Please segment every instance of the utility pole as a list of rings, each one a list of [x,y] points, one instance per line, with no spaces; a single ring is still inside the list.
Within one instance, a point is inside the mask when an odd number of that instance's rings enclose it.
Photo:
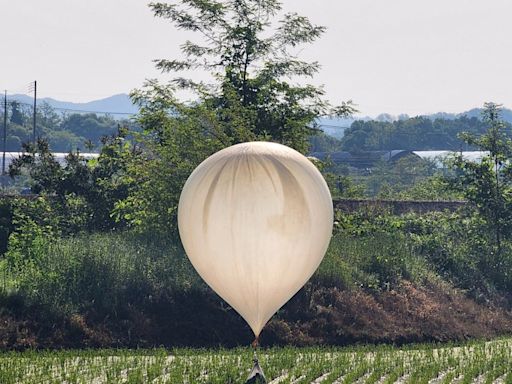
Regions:
[[[5,90],[4,95],[4,118],[3,143],[3,147],[2,168],[2,176],[5,175],[5,166],[6,150],[6,146],[7,126],[7,90]]]
[[[35,149],[36,141],[36,110],[37,90],[37,81],[34,81],[33,85],[34,87],[34,93],[33,112],[33,141],[34,147]]]

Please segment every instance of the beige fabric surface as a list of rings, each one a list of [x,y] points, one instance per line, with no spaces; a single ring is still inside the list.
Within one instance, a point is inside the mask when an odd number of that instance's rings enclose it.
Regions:
[[[180,199],[178,213],[179,232],[188,257],[199,274],[213,290],[229,303],[247,321],[257,337],[271,316],[304,285],[320,264],[330,241],[333,221],[332,199],[328,188],[321,174],[309,160],[297,151],[280,144],[264,142],[251,142],[232,146],[215,153],[196,168],[185,184]]]

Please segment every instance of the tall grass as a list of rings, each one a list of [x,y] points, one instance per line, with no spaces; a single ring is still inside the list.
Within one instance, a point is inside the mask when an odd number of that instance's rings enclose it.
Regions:
[[[135,303],[143,303],[171,292],[183,292],[205,288],[204,284],[191,265],[178,240],[159,236],[143,235],[126,232],[83,235],[52,240],[39,239],[33,243],[32,257],[8,270],[4,262],[0,267],[4,287],[15,287],[30,303],[49,308],[57,313],[68,314],[93,308],[101,312],[115,312],[119,307]],[[312,279],[315,284],[349,289],[361,286],[372,289],[389,289],[402,279],[417,280],[429,274],[429,268],[424,258],[404,235],[399,233],[378,233],[356,237],[346,233],[337,233],[333,237],[325,258]]]
[[[86,310],[93,306],[95,310],[112,312],[117,310],[121,304],[125,306],[130,303],[147,301],[153,295],[157,295],[164,291],[185,291],[202,286],[201,282],[178,243],[167,238],[137,235],[129,232],[123,233],[93,234],[65,238],[38,244],[41,249],[37,258],[24,263],[22,268],[14,268],[12,276],[20,293],[31,303],[44,306],[63,314]]]
[[[362,286],[367,288],[378,289],[390,289],[402,279],[406,279],[414,281],[419,281],[431,273],[425,258],[405,235],[398,233],[377,232],[371,235],[367,234],[356,236],[345,233],[338,233],[333,236],[327,253],[314,278],[319,284],[349,289]]]

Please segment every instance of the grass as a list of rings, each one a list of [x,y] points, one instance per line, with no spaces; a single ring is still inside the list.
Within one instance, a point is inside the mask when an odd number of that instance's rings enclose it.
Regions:
[[[332,237],[329,248],[313,279],[325,286],[336,286],[340,288],[347,289],[364,286],[373,289],[389,289],[402,279],[413,281],[420,281],[426,277],[432,278],[431,267],[427,264],[426,260],[401,233],[384,233],[380,232],[358,237],[342,233],[338,233]]]
[[[271,383],[307,383],[338,384],[361,383],[401,383],[405,384],[440,383],[512,383],[512,339],[502,339],[489,342],[473,342],[459,346],[441,345],[429,345],[411,346],[399,349],[391,346],[339,348],[275,348],[258,351],[260,363]],[[250,369],[253,353],[248,347],[228,350],[186,349],[47,351],[6,352],[0,355],[0,384],[20,383],[178,383],[243,383]]]
[[[185,291],[204,287],[178,243],[169,239],[147,236],[139,236],[129,233],[90,234],[58,239],[50,242],[39,238],[32,246],[34,257],[28,259],[12,260],[12,255],[0,260],[0,291],[11,292],[19,290],[28,301],[51,308],[55,313],[74,313],[89,308],[93,302],[96,311],[114,311],[126,301],[142,302],[148,296],[156,297],[171,291]],[[351,289],[362,286],[375,289],[388,289],[401,279],[417,280],[429,270],[424,258],[416,253],[401,234],[378,233],[358,238],[341,233],[333,236],[328,252],[312,281],[317,284],[345,289]],[[15,268],[9,269],[8,261]]]
[[[133,301],[142,301],[144,297],[163,290],[184,290],[201,285],[200,279],[177,244],[171,240],[158,237],[140,236],[130,233],[108,233],[83,235],[59,239],[50,242],[40,239],[33,246],[38,256],[28,260],[20,260],[10,272],[7,264],[10,256],[0,261],[0,288],[9,291],[19,290],[30,302],[45,306],[58,313],[73,313],[89,308],[93,302],[96,310],[116,311],[122,303]]]
[[[54,348],[188,346],[231,347],[249,342],[250,332],[237,313],[224,303],[202,282],[179,245],[171,239],[125,232],[86,234],[49,241],[39,237],[32,244],[31,257],[17,258],[22,252],[13,252],[0,262],[0,346],[13,349],[50,347]],[[309,283],[280,311],[262,339],[263,345],[344,345],[356,342],[394,342],[401,343],[440,340],[462,340],[468,338],[490,338],[509,334],[511,319],[504,311],[479,305],[451,288],[450,283],[437,274],[424,249],[414,242],[413,235],[371,231],[357,234],[335,233],[322,264]],[[371,382],[377,374],[369,373]]]

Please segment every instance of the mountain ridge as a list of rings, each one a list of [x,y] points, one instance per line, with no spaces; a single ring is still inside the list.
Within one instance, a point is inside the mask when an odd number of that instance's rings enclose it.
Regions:
[[[122,93],[120,94],[116,94],[108,97],[87,102],[73,102],[58,100],[50,97],[38,98],[37,103],[46,103],[56,110],[62,112],[88,112],[102,114],[109,114],[119,118],[124,116],[128,117],[137,113],[138,111],[138,107],[132,103],[131,98],[126,94]],[[8,99],[17,101],[23,104],[33,105],[33,99],[31,96],[20,94],[14,94],[12,95],[8,95]]]

